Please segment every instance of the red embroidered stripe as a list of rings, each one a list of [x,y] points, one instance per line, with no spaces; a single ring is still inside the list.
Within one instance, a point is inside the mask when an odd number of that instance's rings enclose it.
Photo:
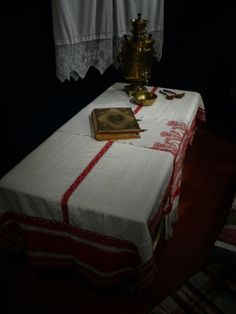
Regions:
[[[197,113],[197,118],[201,121],[205,122],[206,120],[206,116],[205,109],[204,108],[200,108],[199,106]]]
[[[88,281],[96,286],[101,287],[111,287],[120,282],[124,279],[131,278],[137,279],[135,277],[135,268],[129,267],[122,268],[117,272],[113,273],[105,272],[98,272],[92,268],[88,267],[89,266],[85,264],[77,263],[75,262],[78,260],[65,257],[58,259],[48,255],[36,256],[30,254],[32,252],[29,252],[29,262],[34,266],[47,267],[52,267],[63,268],[67,269],[72,266],[74,270],[77,270],[78,274]]]
[[[96,164],[103,156],[113,144],[113,141],[108,141],[95,157],[92,160],[82,172],[71,185],[64,194],[61,200],[61,206],[63,214],[63,219],[64,223],[69,223],[68,202],[69,199],[72,194],[75,190],[81,183],[89,173]],[[138,105],[134,111],[134,114],[136,114],[140,111],[143,106],[139,105]],[[155,93],[157,89],[157,87],[153,87],[151,91],[151,93]]]
[[[117,250],[113,250],[104,246],[104,248],[95,246],[93,242],[80,242],[70,237],[51,234],[49,235],[42,232],[34,231],[29,232],[22,229],[22,235],[24,238],[25,246],[25,250],[37,253],[41,253],[41,255],[45,255],[49,254],[60,259],[60,256],[70,256],[71,260],[75,259],[101,272],[108,273],[117,271],[123,268],[130,267],[135,269],[138,265],[139,261],[138,255],[136,250],[129,250],[125,249]]]
[[[63,220],[65,223],[69,223],[68,206],[68,201],[70,197],[75,190],[81,183],[90,172],[92,169],[96,164],[108,150],[112,145],[115,142],[111,141],[108,141],[98,153],[87,166],[82,172],[71,185],[64,194],[61,200],[61,206],[63,214]]]
[[[6,212],[1,216],[5,216],[3,227],[10,233],[14,234],[18,234],[16,231],[16,228],[20,229],[29,230],[29,233],[34,232],[42,233],[46,234],[50,237],[56,234],[61,237],[68,237],[68,235],[72,236],[76,241],[80,241],[80,239],[83,241],[96,243],[105,247],[108,246],[118,249],[127,249],[132,251],[136,251],[136,245],[126,240],[118,239],[105,235],[97,234],[93,232],[87,230],[81,229],[72,225],[66,224],[59,222],[48,220],[42,218],[26,216],[15,212]],[[27,229],[29,225],[31,228]],[[21,230],[19,234],[23,232]]]

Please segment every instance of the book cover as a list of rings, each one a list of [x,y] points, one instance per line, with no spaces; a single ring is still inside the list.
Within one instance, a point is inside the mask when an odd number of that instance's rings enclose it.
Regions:
[[[92,120],[94,128],[95,138],[98,140],[108,140],[125,139],[140,138],[139,133],[142,131],[137,121],[131,108],[129,107],[120,107],[118,108],[97,108],[92,111]]]

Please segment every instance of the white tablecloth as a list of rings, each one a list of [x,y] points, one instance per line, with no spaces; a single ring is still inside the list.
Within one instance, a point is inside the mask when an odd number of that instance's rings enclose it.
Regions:
[[[143,261],[147,261],[152,256],[152,241],[148,228],[147,223],[157,210],[172,173],[172,158],[164,152],[157,153],[153,150],[148,150],[141,147],[136,147],[115,142],[71,196],[68,203],[69,211],[69,223],[75,226],[101,234],[127,240],[135,244],[138,248]],[[13,211],[35,217],[62,222],[63,218],[63,212],[61,208],[61,198],[65,192],[87,165],[101,149],[105,142],[98,142],[88,137],[61,132],[56,132],[1,180],[0,198],[2,211]]]
[[[88,124],[88,118],[91,112],[94,108],[117,107],[122,107],[131,106],[134,111],[137,110],[136,116],[142,129],[148,129],[142,135],[140,140],[119,140],[119,142],[136,146],[155,149],[164,151],[172,152],[172,163],[175,164],[175,169],[174,180],[180,181],[182,173],[182,163],[178,160],[184,158],[186,146],[187,143],[192,141],[193,125],[197,116],[203,121],[205,118],[205,111],[202,98],[199,93],[185,90],[171,90],[180,93],[185,92],[184,98],[176,98],[173,100],[169,100],[163,95],[158,92],[161,88],[157,88],[156,93],[158,97],[152,106],[138,108],[133,102],[123,91],[125,83],[115,83],[80,112],[60,128],[58,131],[65,132],[93,137],[93,130],[91,120]],[[166,238],[172,236],[172,224],[177,220],[176,211],[178,204],[178,197],[174,196],[175,190],[179,188],[181,182],[177,182],[172,187],[172,209],[166,219]],[[154,87],[149,87],[150,92]]]
[[[104,253],[119,251],[136,251],[137,255],[135,264],[137,268],[152,260],[154,251],[150,225],[156,220],[162,207],[166,217],[167,235],[171,235],[172,224],[175,219],[182,173],[182,161],[184,157],[186,146],[191,138],[191,129],[199,109],[205,110],[200,94],[187,91],[183,99],[168,100],[156,91],[158,95],[156,102],[151,107],[143,107],[133,104],[123,90],[124,84],[117,83],[112,86],[60,128],[0,180],[0,223],[14,232],[16,220],[23,236],[28,244],[27,253],[31,257],[68,259],[70,257],[88,271],[107,277],[127,271],[124,266],[111,271],[108,276],[106,268],[99,271],[87,255],[82,262],[73,252],[75,245],[70,253],[63,246],[54,251],[54,246],[34,248],[45,240],[41,239],[46,233],[49,237],[46,245],[50,244],[50,237],[68,238],[83,245],[95,246]],[[93,108],[132,106],[142,128],[147,128],[147,132],[141,133],[141,139],[101,142],[94,139],[89,117]],[[166,205],[161,207],[167,188],[171,184],[170,195]],[[41,240],[33,241],[33,234]],[[115,239],[125,244],[116,244]],[[88,233],[94,236],[88,239]]]
[[[171,90],[178,92],[185,92],[185,96],[183,98],[171,100],[166,99],[163,95],[158,92],[162,88],[158,88],[156,92],[158,96],[154,104],[155,105],[144,107],[136,113],[136,117],[139,121],[140,127],[148,130],[142,134],[141,140],[131,140],[128,142],[138,146],[147,147],[151,146],[158,140],[162,140],[160,135],[162,131],[166,130],[168,121],[178,121],[186,124],[187,129],[190,129],[191,125],[199,109],[204,111],[204,106],[202,98],[200,94],[196,92]],[[123,91],[125,84],[123,83],[115,83],[65,124],[57,131],[60,131],[91,136],[93,131],[90,123],[87,122],[91,112],[94,108],[117,107],[124,107],[131,106],[135,111],[136,107],[136,104],[132,104],[132,99],[128,98],[126,94]],[[148,88],[152,91],[152,86]],[[125,139],[124,143],[128,143]]]

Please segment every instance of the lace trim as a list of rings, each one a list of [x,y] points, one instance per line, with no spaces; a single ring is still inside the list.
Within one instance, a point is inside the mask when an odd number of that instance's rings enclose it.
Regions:
[[[108,67],[113,64],[117,68],[119,65],[117,60],[118,52],[120,51],[121,43],[122,38],[115,38],[111,39],[106,39],[96,40],[69,45],[55,45],[56,59],[56,70],[57,76],[60,81],[70,80],[72,78],[75,80],[85,77],[87,72],[91,66],[95,67],[102,75]],[[163,41],[163,30],[159,31],[151,32],[152,36],[155,41],[154,48],[157,53],[158,60],[161,60]]]

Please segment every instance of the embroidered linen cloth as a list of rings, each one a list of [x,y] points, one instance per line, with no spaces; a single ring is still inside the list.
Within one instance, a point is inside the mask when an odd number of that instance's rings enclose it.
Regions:
[[[111,285],[126,277],[140,275],[142,284],[147,281],[155,271],[153,236],[162,216],[165,215],[166,237],[171,236],[173,223],[177,218],[178,199],[180,191],[183,159],[187,145],[192,140],[195,120],[199,109],[203,119],[204,108],[201,97],[198,93],[186,92],[186,98],[172,101],[167,100],[159,94],[155,103],[150,107],[143,107],[132,103],[123,90],[124,84],[117,82],[60,128],[0,180],[0,222],[1,226],[23,241],[27,255],[34,264],[69,265],[75,263],[79,267],[80,273],[99,286]],[[99,142],[94,139],[89,119],[90,112],[94,107],[131,106],[142,127],[146,127],[147,131],[141,134],[141,140],[111,141]],[[154,92],[159,93],[157,88],[149,88]]]
[[[164,17],[164,0],[88,0],[84,1],[78,0],[52,0],[53,26],[56,57],[56,66],[58,78],[63,81],[72,77],[75,79],[84,78],[90,66],[94,66],[102,74],[109,66],[113,64],[117,67],[117,58],[120,47],[120,42],[124,34],[130,34],[130,18],[137,18],[137,14],[141,13],[143,18],[148,20],[147,31],[152,35],[155,42],[155,50],[159,59],[161,58],[163,41]]]
[[[172,160],[174,167],[169,207],[165,217],[165,226],[166,238],[172,237],[172,226],[178,218],[178,202],[179,198],[182,174],[183,162],[187,145],[192,142],[194,132],[196,117],[203,121],[205,120],[205,111],[203,101],[201,95],[197,92],[174,90],[172,91],[185,93],[184,98],[171,100],[166,99],[162,94],[158,93],[158,89],[156,89],[157,98],[155,103],[149,107],[136,106],[127,96],[123,91],[125,83],[115,83],[86,107],[61,127],[58,131],[89,136],[93,136],[93,130],[91,122],[89,119],[91,112],[94,108],[117,107],[126,107],[131,105],[141,128],[147,130],[141,134],[141,139],[137,140],[119,140],[118,142],[156,150],[157,154],[161,151],[165,151],[171,154]],[[154,87],[148,87],[151,91]]]
[[[236,192],[230,209],[228,215],[226,223],[225,223],[221,232],[218,238],[215,242],[215,247],[221,249],[222,249],[222,251],[226,250],[226,251],[230,252],[235,255],[236,251]]]
[[[104,146],[104,142],[98,142],[88,137],[62,132],[56,132],[43,144],[27,157],[1,180],[0,197],[1,212],[14,211],[19,214],[46,219],[57,222],[67,221],[74,226],[100,234],[128,241],[135,244],[142,261],[147,262],[153,254],[152,241],[147,223],[157,212],[172,173],[172,158],[163,151],[158,154],[154,151],[115,142],[81,183],[73,192],[68,201],[68,212],[66,212],[61,201],[63,195],[87,166],[89,161],[93,159]]]

